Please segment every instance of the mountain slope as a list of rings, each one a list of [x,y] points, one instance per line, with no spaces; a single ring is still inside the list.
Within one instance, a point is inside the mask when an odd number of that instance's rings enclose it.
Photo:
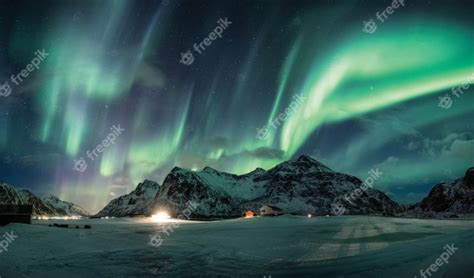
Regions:
[[[86,210],[79,206],[73,203],[60,200],[60,199],[53,195],[48,195],[42,198],[43,202],[53,208],[57,211],[61,211],[66,215],[83,216],[85,217],[91,215]]]
[[[36,215],[56,215],[57,211],[46,204],[39,198],[37,197],[29,191],[24,189],[18,189],[5,183],[0,183],[0,204],[5,205],[27,205],[25,204],[33,205],[33,213]]]
[[[349,194],[362,186],[362,181],[355,177],[335,172],[324,165],[308,156],[301,156],[297,160],[284,162],[267,171],[259,169],[241,176],[220,172],[208,167],[199,172],[195,172],[175,167],[165,179],[156,197],[151,210],[165,209],[174,214],[180,214],[188,207],[187,202],[194,202],[199,205],[193,209],[192,216],[196,218],[213,218],[242,215],[248,208],[256,211],[265,204],[275,205],[281,208],[287,213],[304,214],[308,213],[323,214],[331,214],[332,207],[336,202],[345,206],[344,214],[394,214],[401,211],[401,207],[381,192],[371,188],[363,191],[360,197],[349,202],[342,198],[345,194]]]
[[[451,182],[443,182],[433,187],[428,196],[415,206],[409,213],[421,216],[432,216],[435,214],[474,214],[474,167],[467,169],[464,177]]]
[[[73,211],[72,208],[80,208],[80,207],[72,203],[62,201],[55,197],[56,198],[55,202],[50,203],[49,201],[53,199],[44,200],[39,198],[29,191],[24,189],[19,189],[9,185],[5,183],[0,183],[0,204],[5,205],[9,204],[12,205],[33,205],[33,215],[52,216],[64,216],[71,215],[68,213]],[[68,210],[68,206],[70,206],[72,210]],[[82,211],[86,213],[83,209],[81,208]],[[75,216],[79,214],[74,213]]]
[[[160,186],[157,182],[146,180],[144,182],[139,184],[135,190],[130,193],[117,198],[113,200],[98,213],[95,215],[99,217],[108,216],[122,217],[149,213],[149,208],[157,193]]]

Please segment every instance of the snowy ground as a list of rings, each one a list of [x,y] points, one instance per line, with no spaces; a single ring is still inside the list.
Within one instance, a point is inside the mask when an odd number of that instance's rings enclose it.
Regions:
[[[160,247],[149,246],[150,238],[160,230],[161,225],[146,219],[124,219],[60,221],[35,221],[33,225],[13,224],[0,228],[0,241],[4,233],[13,231],[18,237],[8,246],[8,251],[0,253],[0,278],[17,277],[219,277],[414,277],[421,277],[420,270],[429,268],[441,254],[446,244],[453,244],[458,249],[449,259],[449,263],[439,267],[430,277],[474,277],[474,220],[424,220],[372,217],[316,217],[310,218],[291,216],[278,217],[228,220],[217,222],[183,222],[168,236],[162,233],[163,243]],[[71,225],[92,224],[92,230],[53,228],[47,225],[53,223],[66,222]]]

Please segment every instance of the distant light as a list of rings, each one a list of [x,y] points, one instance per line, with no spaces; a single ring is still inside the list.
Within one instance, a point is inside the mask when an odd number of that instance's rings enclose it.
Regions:
[[[76,215],[73,215],[69,216],[39,216],[35,219],[42,220],[76,220],[81,219],[81,216]]]
[[[310,218],[313,216],[310,214],[309,213],[307,217]]]
[[[171,218],[169,214],[165,212],[158,212],[158,213],[151,216],[152,220],[156,222],[163,222]]]

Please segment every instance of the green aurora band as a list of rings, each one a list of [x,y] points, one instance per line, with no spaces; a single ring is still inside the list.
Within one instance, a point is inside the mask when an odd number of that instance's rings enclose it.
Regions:
[[[199,86],[198,77],[191,81],[185,78],[172,84],[160,72],[148,64],[149,58],[163,48],[162,44],[166,30],[166,20],[173,5],[160,7],[141,31],[130,31],[127,22],[122,21],[129,15],[128,1],[112,1],[99,3],[93,21],[64,24],[64,17],[51,22],[37,32],[46,35],[29,38],[18,32],[10,43],[18,58],[31,56],[29,45],[42,45],[50,54],[38,75],[34,97],[39,117],[34,139],[57,149],[71,160],[78,159],[105,138],[112,123],[124,123],[126,130],[116,144],[105,149],[100,158],[88,167],[95,169],[94,178],[82,176],[75,182],[61,181],[55,185],[60,198],[72,199],[77,194],[92,200],[90,207],[99,208],[117,192],[116,186],[124,186],[123,194],[145,178],[159,174],[160,179],[175,165],[196,170],[208,165],[218,169],[238,174],[248,173],[258,167],[269,168],[302,152],[308,142],[322,127],[373,115],[386,110],[389,118],[391,109],[403,106],[404,113],[397,114],[400,130],[380,126],[354,138],[351,147],[324,159],[327,163],[340,163],[340,170],[349,169],[368,152],[382,148],[400,136],[400,132],[429,127],[437,122],[472,115],[472,96],[463,96],[465,101],[456,103],[456,109],[440,111],[436,95],[466,82],[474,73],[474,29],[447,20],[423,18],[383,24],[375,34],[365,34],[358,28],[350,29],[333,42],[323,45],[309,25],[301,28],[285,45],[286,52],[275,72],[273,98],[252,107],[258,84],[263,75],[256,66],[267,57],[261,55],[265,37],[271,28],[276,13],[269,17],[239,66],[242,73],[241,80],[229,85],[225,78],[226,60],[219,61],[208,87]],[[268,136],[264,140],[257,139],[256,128],[259,123],[267,125],[288,107],[295,93],[307,98],[277,129],[269,128]],[[131,96],[143,87],[159,90],[167,85],[169,99],[152,98],[155,102]],[[416,172],[408,165],[397,168],[407,172],[406,179],[413,179],[442,167],[442,161],[433,161],[437,166],[431,170],[428,164],[418,163]],[[473,158],[464,158],[447,162],[458,168],[467,167],[466,162]],[[114,54],[115,46],[123,40],[130,42],[125,49]],[[135,109],[126,110],[122,102],[126,98],[134,100]],[[210,55],[225,41],[216,42],[204,55]],[[0,142],[5,149],[8,135],[4,130],[0,135]],[[197,96],[203,94],[207,97],[196,106]],[[215,93],[228,91],[230,95],[222,97]],[[431,96],[432,102],[415,102]],[[228,105],[220,105],[219,100]]]

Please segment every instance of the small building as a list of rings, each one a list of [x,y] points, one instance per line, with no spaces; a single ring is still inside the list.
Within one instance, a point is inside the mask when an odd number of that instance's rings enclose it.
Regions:
[[[2,226],[11,223],[18,223],[31,224],[31,218],[33,210],[33,205],[0,205],[0,226]]]
[[[275,206],[267,205],[266,205],[261,208],[260,209],[260,215],[263,216],[275,216],[282,215],[283,213],[283,211],[279,208]]]
[[[253,211],[249,210],[246,212],[246,218],[253,218],[254,216],[254,215]]]

